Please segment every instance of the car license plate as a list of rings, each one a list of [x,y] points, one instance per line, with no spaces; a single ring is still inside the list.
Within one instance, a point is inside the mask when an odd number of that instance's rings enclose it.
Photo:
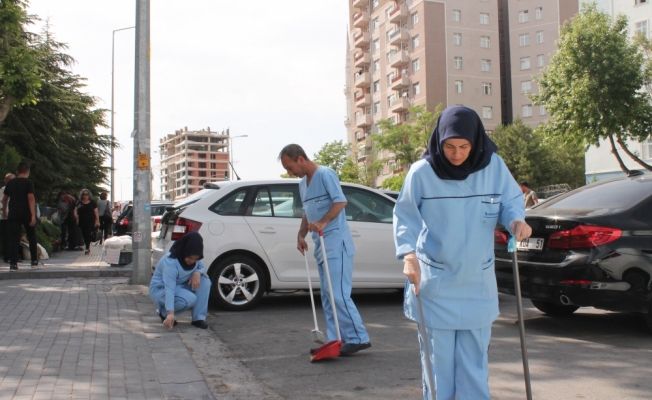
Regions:
[[[526,238],[521,240],[521,241],[517,243],[517,250],[526,251],[532,250],[539,251],[543,251],[544,239],[540,238]]]

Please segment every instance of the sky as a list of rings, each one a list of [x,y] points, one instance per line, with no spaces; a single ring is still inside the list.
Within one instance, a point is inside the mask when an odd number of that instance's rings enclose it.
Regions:
[[[285,0],[273,2],[260,0],[225,1],[221,0],[150,0],[151,86],[151,136],[154,179],[152,190],[156,196],[160,191],[158,143],[160,139],[180,129],[221,131],[229,127],[231,136],[249,135],[232,139],[235,171],[243,179],[278,178],[284,171],[276,157],[283,146],[290,143],[299,143],[310,157],[325,144],[337,140],[346,141],[344,89],[348,3],[344,1],[311,1]],[[28,12],[43,20],[28,29],[39,32],[47,18],[58,41],[68,44],[67,53],[77,60],[73,72],[87,79],[86,93],[98,98],[100,108],[111,109],[111,58],[113,30],[135,26],[136,0],[29,0]],[[115,151],[115,200],[132,199],[133,138],[134,58],[135,29],[115,32],[114,105],[114,133],[122,148]],[[110,135],[110,128],[99,128],[98,133]]]

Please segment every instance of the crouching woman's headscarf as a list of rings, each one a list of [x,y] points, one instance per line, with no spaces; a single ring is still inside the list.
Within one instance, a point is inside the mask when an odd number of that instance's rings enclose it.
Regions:
[[[183,269],[187,271],[193,269],[196,263],[189,265],[185,263],[185,258],[192,256],[199,256],[199,260],[203,259],[203,240],[200,234],[195,231],[191,231],[175,242],[170,250],[170,257],[178,260]]]
[[[432,134],[426,151],[423,158],[427,160],[438,177],[445,180],[464,180],[471,174],[485,168],[490,162],[493,153],[497,151],[497,146],[486,133],[480,117],[474,110],[463,106],[452,106],[443,111]],[[466,161],[458,166],[452,165],[444,155],[443,146],[444,141],[451,138],[467,139],[471,144],[472,149]]]

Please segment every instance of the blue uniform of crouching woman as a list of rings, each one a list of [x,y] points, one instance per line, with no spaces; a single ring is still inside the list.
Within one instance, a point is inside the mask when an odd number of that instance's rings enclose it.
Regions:
[[[203,256],[203,241],[200,234],[194,231],[188,233],[182,238],[174,243],[169,252],[159,262],[156,268],[150,284],[149,293],[151,299],[157,307],[157,312],[164,324],[169,328],[177,324],[173,314],[183,312],[191,309],[192,317],[192,325],[203,329],[207,329],[206,319],[211,282],[206,273],[206,269],[201,260]]]
[[[486,134],[479,116],[470,108],[455,106],[445,110],[440,117],[423,159],[411,166],[394,209],[394,228],[397,257],[404,262],[404,272],[407,276],[403,311],[407,317],[426,326],[427,338],[419,337],[423,370],[423,390],[425,399],[429,399],[431,391],[426,378],[426,362],[432,362],[438,399],[490,399],[488,380],[488,350],[491,334],[491,325],[499,314],[497,288],[494,267],[494,230],[498,222],[523,236],[528,236],[521,191],[501,158],[495,153],[497,147]],[[423,307],[425,321],[420,321],[412,283],[417,286]],[[429,340],[431,354],[423,354],[423,340]]]

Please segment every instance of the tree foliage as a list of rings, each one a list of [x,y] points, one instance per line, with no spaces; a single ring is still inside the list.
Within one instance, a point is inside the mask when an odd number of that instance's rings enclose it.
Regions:
[[[400,191],[405,180],[407,172],[402,172],[392,176],[388,178],[383,181],[381,186],[383,189],[387,189],[395,191]]]
[[[320,150],[313,155],[313,161],[318,164],[332,169],[337,172],[341,170],[347,158],[347,152],[350,148],[350,144],[344,144],[342,140],[324,144]]]
[[[97,134],[97,126],[105,126],[105,110],[96,108],[97,99],[83,92],[85,79],[71,72],[74,59],[63,52],[68,47],[64,44],[56,41],[47,24],[42,34],[38,36],[34,47],[39,75],[42,77],[42,83],[36,94],[37,102],[23,107],[12,109],[0,129],[0,137],[5,144],[13,147],[32,166],[30,178],[34,181],[36,196],[39,201],[53,200],[59,190],[76,192],[82,188],[86,188],[96,193],[101,190],[100,186],[105,180],[109,168],[101,166],[108,156],[112,144],[110,136]]]
[[[584,169],[584,151],[581,145],[547,139],[542,132],[534,130],[522,122],[521,118],[517,117],[511,125],[498,125],[494,131],[493,138],[498,147],[498,153],[505,162],[508,168],[517,181],[526,180],[533,187],[543,186],[562,183],[567,183],[572,187],[577,187],[585,184]]]
[[[31,23],[34,18],[26,13],[27,1],[21,0],[1,0],[0,6],[0,125],[4,120],[13,106],[21,106],[35,103],[38,89],[41,83],[41,79],[39,75],[34,46],[35,35],[25,30],[25,26]]]
[[[584,3],[579,14],[561,28],[557,51],[539,79],[539,93],[531,96],[534,104],[543,105],[551,116],[540,128],[549,137],[558,139],[568,144],[591,146],[599,146],[600,139],[609,140],[612,150],[624,171],[628,172],[616,150],[615,142],[619,143],[625,152],[637,162],[647,168],[652,169],[627,149],[625,142],[629,139],[641,141],[649,135],[652,128],[652,108],[650,93],[640,89],[650,85],[649,68],[646,73],[644,56],[636,44],[630,41],[627,17],[620,15],[613,19],[606,13],[598,11],[595,3]]]

